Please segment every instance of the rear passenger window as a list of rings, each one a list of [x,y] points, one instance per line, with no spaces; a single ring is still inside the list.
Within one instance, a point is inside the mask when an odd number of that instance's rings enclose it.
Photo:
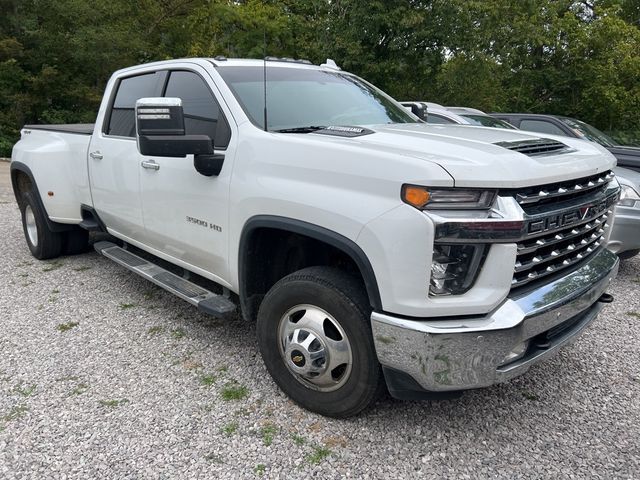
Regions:
[[[429,113],[427,110],[427,123],[430,124],[453,124],[457,123],[452,120],[437,114]]]
[[[556,126],[552,123],[548,121],[542,120],[523,119],[520,124],[520,130],[526,130],[541,133],[551,134],[556,135],[567,136],[560,128]]]
[[[134,115],[135,104],[138,99],[148,97],[160,97],[162,94],[162,90],[167,73],[166,71],[162,71],[121,79],[118,85],[116,96],[110,114],[108,127],[105,133],[109,135],[129,137],[135,137],[135,113]]]
[[[166,88],[165,97],[180,98],[183,106],[185,126],[185,134],[193,134],[208,135],[214,142],[215,147],[222,149],[227,148],[230,138],[230,130],[215,98],[205,82],[200,76],[192,72],[184,71],[172,71]]]

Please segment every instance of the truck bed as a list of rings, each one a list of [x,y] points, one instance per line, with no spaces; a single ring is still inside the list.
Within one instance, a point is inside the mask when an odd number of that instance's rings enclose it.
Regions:
[[[59,132],[64,133],[79,134],[84,135],[92,135],[94,128],[95,124],[91,123],[92,124],[86,123],[88,124],[55,124],[33,125],[26,125],[22,128],[32,130],[43,130]]]

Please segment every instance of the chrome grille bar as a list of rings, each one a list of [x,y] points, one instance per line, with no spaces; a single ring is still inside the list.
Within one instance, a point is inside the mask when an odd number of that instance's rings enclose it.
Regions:
[[[524,205],[533,204],[543,200],[568,196],[578,193],[583,193],[600,188],[604,188],[615,176],[611,170],[602,174],[586,178],[571,182],[565,182],[545,187],[541,187],[538,191],[532,190],[517,193],[516,198],[519,204]]]
[[[515,276],[512,280],[512,288],[519,287],[560,270],[567,268],[580,262],[590,256],[599,249],[600,245],[599,244],[595,244],[589,246],[548,265],[540,271],[537,270],[533,270],[521,278]]]
[[[553,250],[549,253],[535,256],[531,259],[526,261],[516,261],[515,270],[516,273],[520,273],[554,260],[559,259],[578,251],[600,240],[605,230],[600,229],[598,233],[593,233],[586,237],[581,238],[579,241],[573,242],[562,248]]]
[[[608,215],[603,215],[603,216],[579,226],[575,226],[569,230],[558,232],[553,235],[536,239],[534,242],[528,242],[518,243],[518,255],[525,255],[536,251],[542,248],[554,245],[564,241],[583,236],[595,230],[602,230],[602,227],[606,222]]]

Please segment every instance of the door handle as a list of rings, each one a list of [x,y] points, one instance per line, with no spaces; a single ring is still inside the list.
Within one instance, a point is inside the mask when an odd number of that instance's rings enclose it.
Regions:
[[[89,153],[90,158],[94,159],[95,160],[101,160],[103,159],[103,155],[99,152],[101,151],[97,151]]]
[[[156,170],[156,171],[160,169],[160,165],[158,164],[153,160],[146,161],[146,160],[141,162],[141,166],[146,169]]]

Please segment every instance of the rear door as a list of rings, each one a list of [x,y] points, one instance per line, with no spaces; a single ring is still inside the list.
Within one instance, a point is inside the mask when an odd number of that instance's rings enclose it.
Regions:
[[[198,173],[194,167],[194,156],[188,154],[186,158],[174,157],[142,157],[146,165],[153,161],[154,167],[141,169],[142,207],[148,245],[169,260],[191,269],[221,283],[228,278],[228,237],[229,187],[235,143],[230,131],[228,117],[221,109],[213,83],[207,72],[201,67],[189,63],[188,67],[170,70],[164,97],[181,98],[184,112],[186,134],[206,134],[213,140],[215,153],[226,155],[220,175],[208,177]]]
[[[144,228],[140,188],[140,160],[135,137],[134,109],[136,100],[143,97],[156,97],[161,96],[168,71],[154,71],[119,79],[114,87],[110,105],[105,117],[104,125],[93,134],[90,145],[88,162],[94,208],[111,233],[117,236],[144,242]]]

